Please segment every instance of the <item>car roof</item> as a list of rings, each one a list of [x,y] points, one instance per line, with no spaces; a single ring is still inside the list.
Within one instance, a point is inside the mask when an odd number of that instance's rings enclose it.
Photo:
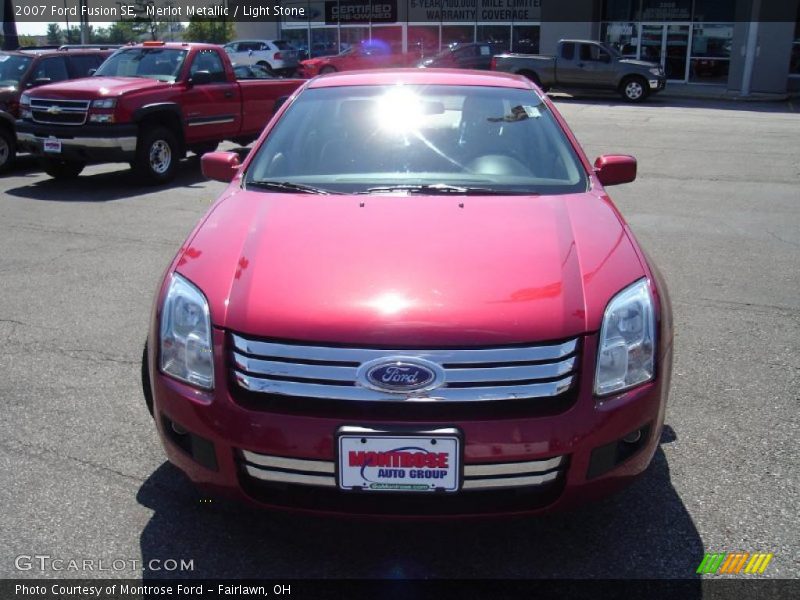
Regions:
[[[487,71],[474,71],[459,69],[384,69],[376,70],[347,71],[325,75],[311,80],[307,87],[312,88],[357,86],[372,85],[412,84],[425,85],[452,85],[535,89],[532,83],[523,77],[507,73]]]
[[[115,49],[93,48],[71,49],[29,49],[22,48],[18,50],[2,51],[0,53],[5,54],[31,57],[42,56],[51,56],[55,55],[64,56],[71,56],[89,54],[111,54]]]

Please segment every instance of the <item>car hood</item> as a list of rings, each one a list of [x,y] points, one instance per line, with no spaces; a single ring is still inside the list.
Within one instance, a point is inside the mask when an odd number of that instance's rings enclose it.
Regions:
[[[657,63],[633,59],[620,59],[620,63],[628,65],[641,67],[646,68],[657,68],[661,65]]]
[[[35,88],[29,93],[36,97],[59,99],[87,98],[116,97],[129,92],[149,89],[170,84],[153,79],[140,77],[109,77],[98,76],[65,81]]]
[[[612,204],[595,193],[547,197],[360,196],[276,194],[237,190],[218,203],[179,255],[176,269],[206,293],[214,325],[242,333],[279,339],[343,343],[432,346],[502,344],[555,340],[598,329],[607,302],[614,293],[644,275],[640,260]]]

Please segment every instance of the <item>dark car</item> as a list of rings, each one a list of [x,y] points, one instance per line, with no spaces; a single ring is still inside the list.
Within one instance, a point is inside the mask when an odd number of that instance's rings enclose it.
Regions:
[[[0,172],[7,171],[16,156],[17,140],[14,121],[19,117],[19,100],[23,92],[37,86],[65,80],[86,77],[104,61],[112,52],[112,47],[102,47],[90,48],[71,46],[63,46],[59,48],[41,49],[27,49],[0,52]]]
[[[421,68],[456,68],[486,70],[491,69],[491,58],[498,53],[493,44],[486,42],[480,43],[452,44],[433,57],[422,59],[416,65]]]

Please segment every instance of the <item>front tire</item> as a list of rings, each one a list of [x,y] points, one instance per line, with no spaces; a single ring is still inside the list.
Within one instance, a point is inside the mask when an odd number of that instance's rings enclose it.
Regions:
[[[620,85],[620,92],[624,100],[633,103],[643,102],[648,97],[648,82],[643,78],[634,76],[634,77],[625,78]]]
[[[543,85],[538,75],[532,71],[524,70],[517,73],[527,78],[537,86],[544,92],[548,91],[547,87]]]
[[[142,390],[146,406],[152,418],[154,414],[152,389],[149,372],[148,357],[148,345],[146,341],[143,350],[141,365],[141,380]]]
[[[144,131],[137,143],[135,167],[136,171],[150,184],[163,184],[174,178],[179,158],[179,145],[175,134],[170,130],[164,127],[156,127]]]
[[[52,178],[60,180],[73,179],[77,178],[85,167],[85,163],[51,158],[46,158],[41,160],[43,170]]]
[[[4,173],[8,171],[15,160],[16,154],[16,141],[14,133],[5,128],[0,128],[0,173]]]

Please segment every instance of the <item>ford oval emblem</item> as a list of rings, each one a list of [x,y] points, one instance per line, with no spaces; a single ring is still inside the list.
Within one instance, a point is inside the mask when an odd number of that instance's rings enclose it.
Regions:
[[[398,393],[429,390],[439,386],[443,383],[444,371],[438,364],[413,357],[398,357],[382,358],[363,364],[358,371],[358,379],[360,384],[375,390]]]

